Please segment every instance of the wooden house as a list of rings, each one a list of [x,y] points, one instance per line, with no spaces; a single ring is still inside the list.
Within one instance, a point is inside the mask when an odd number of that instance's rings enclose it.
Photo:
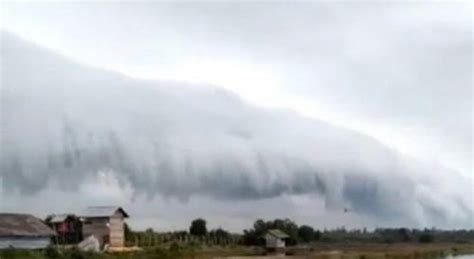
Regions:
[[[25,214],[0,213],[0,249],[10,248],[27,249],[40,249],[45,248],[50,244],[51,238],[55,235],[54,231],[39,219],[31,215]]]
[[[83,239],[82,234],[82,223],[79,218],[72,214],[61,214],[57,215],[52,215],[47,217],[45,221],[51,229],[55,230],[56,236],[54,241],[59,244],[74,244],[78,243]]]
[[[123,247],[125,244],[124,220],[130,216],[120,207],[106,206],[101,206],[99,207],[89,207],[79,215],[82,222],[82,233],[84,238],[88,238],[90,236],[94,236],[98,239],[101,246],[106,245],[110,247]]]
[[[278,229],[272,229],[268,230],[264,237],[265,239],[266,248],[269,250],[273,250],[284,249],[286,246],[286,239],[290,237],[285,233],[282,231]]]

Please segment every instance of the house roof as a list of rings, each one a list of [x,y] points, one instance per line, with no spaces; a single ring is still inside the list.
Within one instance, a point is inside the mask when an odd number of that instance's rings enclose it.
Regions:
[[[289,238],[289,235],[288,235],[282,231],[278,229],[271,229],[267,231],[266,235],[268,235],[282,239],[287,238]]]
[[[56,215],[52,215],[48,220],[47,218],[47,222],[52,223],[60,223],[65,221],[69,216],[73,216],[74,215],[66,214],[54,214]]]
[[[119,212],[126,218],[130,217],[129,216],[121,207],[115,206],[96,206],[92,207],[88,207],[78,215],[81,217],[86,218],[97,218],[110,217],[114,215],[115,213]]]
[[[31,215],[25,214],[4,213],[0,213],[0,236],[27,236],[31,237],[36,236],[51,236],[55,235],[54,231],[51,229],[39,219]]]

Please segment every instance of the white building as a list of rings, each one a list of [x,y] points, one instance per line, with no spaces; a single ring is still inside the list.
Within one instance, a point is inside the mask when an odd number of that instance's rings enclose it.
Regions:
[[[282,231],[278,229],[270,229],[272,230],[268,230],[264,237],[266,241],[266,248],[273,249],[284,248],[286,245],[286,241],[284,240],[290,237],[287,234]]]

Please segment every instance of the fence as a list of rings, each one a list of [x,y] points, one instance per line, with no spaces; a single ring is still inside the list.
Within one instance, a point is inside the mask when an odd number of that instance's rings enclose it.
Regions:
[[[214,235],[196,236],[185,233],[179,232],[163,233],[151,232],[147,231],[145,232],[133,232],[126,235],[126,246],[132,246],[147,247],[164,246],[169,245],[175,243],[181,245],[215,246],[228,246],[237,245],[241,244],[242,240],[240,235],[219,236]]]

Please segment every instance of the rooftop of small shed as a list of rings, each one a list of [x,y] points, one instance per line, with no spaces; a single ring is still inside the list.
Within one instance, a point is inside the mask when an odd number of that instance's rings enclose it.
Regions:
[[[278,229],[271,229],[267,231],[266,236],[268,235],[278,238],[282,239],[289,238],[289,235],[288,235],[282,231]]]
[[[94,206],[92,207],[88,207],[78,215],[81,217],[86,218],[97,218],[110,217],[114,215],[118,212],[122,214],[124,218],[128,218],[129,216],[121,207],[115,206]]]

